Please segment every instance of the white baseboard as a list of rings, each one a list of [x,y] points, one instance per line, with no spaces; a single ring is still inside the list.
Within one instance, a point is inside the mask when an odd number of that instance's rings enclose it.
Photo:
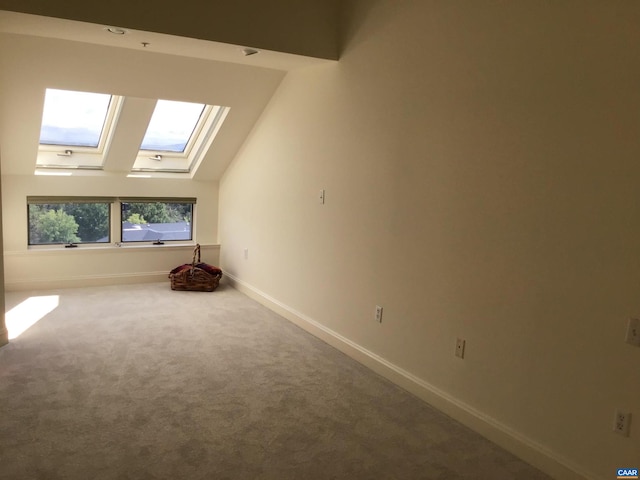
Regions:
[[[586,471],[581,467],[489,416],[464,403],[445,392],[399,367],[303,314],[291,308],[234,276],[224,272],[226,280],[233,287],[359,362],[399,386],[405,389],[439,410],[530,464],[558,480],[598,480],[596,476]]]
[[[8,281],[5,278],[5,290],[10,291],[47,290],[63,288],[73,288],[115,285],[159,282],[166,281],[169,285],[168,273],[165,271],[161,272],[131,273],[124,274],[77,276],[45,279],[18,281]]]

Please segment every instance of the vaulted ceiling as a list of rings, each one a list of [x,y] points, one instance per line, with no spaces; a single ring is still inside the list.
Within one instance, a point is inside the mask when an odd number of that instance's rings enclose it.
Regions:
[[[332,61],[329,52],[335,52],[336,24],[328,20],[336,11],[329,9],[324,12],[325,42],[309,41],[301,34],[297,48],[284,48],[280,51],[266,49],[261,45],[284,46],[287,35],[270,29],[239,28],[235,31],[219,30],[222,37],[240,40],[243,32],[255,43],[230,43],[158,32],[167,29],[162,22],[156,32],[132,28],[141,15],[123,16],[121,21],[105,24],[0,10],[0,151],[3,175],[30,175],[34,173],[38,149],[45,88],[54,88],[124,95],[129,108],[124,110],[101,171],[84,173],[95,175],[126,175],[130,172],[150,115],[150,106],[155,99],[179,100],[231,107],[227,117],[203,161],[186,177],[206,181],[219,179],[244,142],[283,78],[289,70]],[[242,8],[229,13],[230,24],[237,24],[241,18]],[[79,8],[74,17],[93,18],[90,10]],[[126,30],[125,35],[114,35],[107,30],[111,25]],[[95,19],[116,19],[94,8]],[[259,50],[257,55],[245,55],[244,48]],[[289,1],[274,2],[283,8],[289,6]],[[114,2],[115,11],[128,5]],[[30,2],[18,2],[21,6],[31,7]],[[7,1],[1,0],[0,8],[5,8]],[[290,53],[296,49],[309,54]],[[323,2],[310,2],[318,7]],[[159,14],[153,18],[167,19]],[[195,31],[202,38],[201,29]],[[66,14],[64,8],[59,16]]]

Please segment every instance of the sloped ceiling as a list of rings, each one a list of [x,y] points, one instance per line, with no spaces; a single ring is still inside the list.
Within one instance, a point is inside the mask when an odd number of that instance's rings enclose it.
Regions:
[[[330,60],[266,50],[251,56],[243,56],[243,46],[130,29],[126,35],[114,35],[107,32],[104,25],[4,11],[0,11],[0,144],[3,175],[29,175],[34,173],[45,88],[54,88],[107,93],[126,96],[133,104],[142,99],[168,99],[228,106],[230,111],[212,146],[192,178],[205,181],[218,180],[241,146],[287,71]],[[131,124],[118,129],[103,174],[127,174],[138,150],[146,124],[133,115]]]

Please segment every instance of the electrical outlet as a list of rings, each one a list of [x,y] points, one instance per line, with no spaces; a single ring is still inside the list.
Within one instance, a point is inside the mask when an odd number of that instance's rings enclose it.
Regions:
[[[456,340],[455,355],[460,358],[464,358],[464,354],[466,341],[463,339],[457,338]]]
[[[319,192],[319,200],[320,204],[324,204],[325,202],[325,190],[323,189],[322,188]]]
[[[623,436],[628,437],[630,433],[631,413],[627,412],[624,412],[620,410],[616,410],[614,420],[613,431]]]
[[[375,309],[375,319],[378,323],[382,323],[382,319],[383,307],[379,306],[376,306]]]
[[[247,260],[249,255],[249,250],[250,249],[246,248],[244,250],[244,259]]]
[[[627,329],[625,341],[629,344],[640,347],[640,319],[636,318],[631,318],[633,319],[629,319]]]

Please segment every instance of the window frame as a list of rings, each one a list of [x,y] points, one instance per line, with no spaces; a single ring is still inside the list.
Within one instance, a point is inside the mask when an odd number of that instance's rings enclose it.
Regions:
[[[169,102],[186,103],[194,105],[202,105],[202,107],[198,118],[191,131],[191,133],[185,144],[185,148],[181,151],[177,152],[168,150],[150,149],[142,148],[142,144],[139,151],[140,152],[145,152],[152,155],[155,154],[159,154],[167,156],[184,157],[188,157],[190,152],[201,133],[202,129],[214,106],[201,103],[191,102],[180,102],[172,100],[157,99],[154,111],[147,125],[147,129],[142,141],[145,139],[154,116],[159,102]]]
[[[69,145],[39,144],[36,165],[36,169],[76,169],[99,170],[103,168],[105,154],[113,137],[118,117],[123,105],[124,97],[116,95],[97,92],[88,92],[73,90],[65,90],[66,91],[82,93],[96,93],[110,95],[109,104],[97,147]],[[45,90],[64,90],[59,89],[47,88]]]
[[[158,245],[167,242],[173,243],[180,242],[194,242],[195,234],[195,220],[196,198],[187,198],[177,197],[171,198],[149,197],[125,197],[119,199],[120,219],[119,226],[120,240],[121,244],[149,244]],[[168,239],[162,238],[142,240],[125,240],[124,235],[124,228],[125,220],[123,215],[124,205],[134,203],[139,204],[144,203],[149,204],[153,203],[174,204],[187,204],[191,205],[191,219],[189,223],[189,239]]]
[[[27,237],[26,241],[28,249],[47,249],[70,246],[96,248],[113,246],[118,247],[129,245],[142,246],[161,245],[166,243],[171,245],[186,244],[192,245],[196,243],[197,198],[193,197],[101,197],[79,196],[26,196],[26,217]],[[61,204],[78,204],[99,203],[108,205],[108,242],[73,242],[31,243],[31,232],[30,205]],[[124,203],[158,203],[191,204],[190,239],[161,239],[161,243],[151,240],[123,240],[122,229],[123,224],[122,211]]]
[[[222,106],[205,104],[203,112],[183,152],[170,152],[158,150],[139,150],[136,158],[131,169],[131,173],[191,173],[199,166],[225,120],[230,108]]]
[[[111,198],[99,197],[61,197],[27,197],[27,244],[28,248],[41,247],[80,245],[89,245],[102,246],[111,244],[113,238],[111,225],[113,200]],[[31,243],[31,214],[30,207],[33,205],[68,205],[70,204],[84,205],[95,204],[107,205],[107,241],[102,242],[94,241],[82,241],[82,238],[78,241],[60,242]]]

